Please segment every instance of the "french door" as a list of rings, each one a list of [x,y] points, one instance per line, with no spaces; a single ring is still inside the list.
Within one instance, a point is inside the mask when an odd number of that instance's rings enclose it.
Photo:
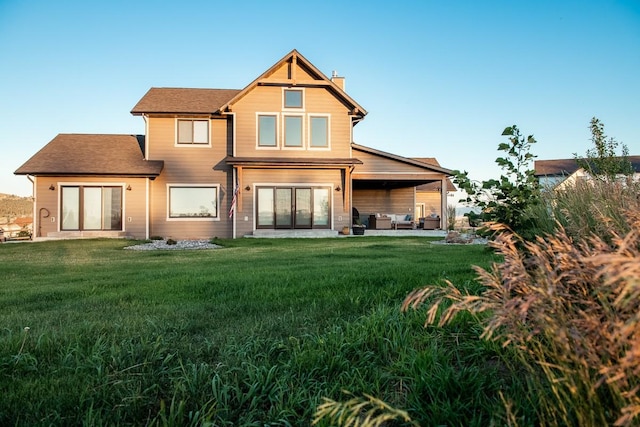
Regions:
[[[122,230],[122,188],[107,186],[62,186],[61,209],[62,214],[61,225],[61,230]]]
[[[330,227],[330,187],[290,187],[257,187],[257,228],[274,229],[325,229]]]

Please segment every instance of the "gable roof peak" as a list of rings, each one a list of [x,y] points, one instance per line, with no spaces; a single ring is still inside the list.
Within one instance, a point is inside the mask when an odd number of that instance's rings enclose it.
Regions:
[[[325,88],[344,103],[349,108],[352,115],[362,118],[367,114],[367,111],[345,92],[342,87],[330,79],[300,53],[297,49],[293,49],[244,88],[235,96],[219,108],[218,112],[222,113],[231,111],[234,104],[244,97],[248,93],[256,87],[264,84],[288,86],[300,86],[308,85]],[[286,80],[269,80],[270,77],[279,70],[287,63],[291,64],[290,74]],[[302,67],[313,78],[313,82],[305,81],[307,82],[300,81],[296,78],[295,71],[296,67]]]

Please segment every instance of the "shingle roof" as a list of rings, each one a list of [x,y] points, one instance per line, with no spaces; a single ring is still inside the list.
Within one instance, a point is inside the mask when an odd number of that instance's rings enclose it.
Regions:
[[[186,88],[151,88],[140,100],[131,111],[132,114],[155,113],[211,114],[215,112],[222,106],[235,97],[241,91],[234,89],[208,89]]]
[[[567,176],[572,174],[579,169],[576,159],[557,159],[553,160],[536,160],[534,163],[535,176]],[[636,173],[640,172],[640,156],[626,156]]]
[[[433,182],[431,183],[423,184],[416,187],[417,190],[422,191],[440,191],[440,182]],[[440,167],[440,165],[436,158],[430,157],[424,158],[413,158],[413,160],[432,165]],[[447,178],[447,192],[453,192],[458,191],[456,187],[453,183],[450,178]]]
[[[154,177],[159,175],[163,168],[164,161],[144,161],[142,148],[144,144],[144,137],[139,135],[93,134],[59,134],[51,141],[15,171],[15,175],[97,175]]]
[[[534,163],[535,176],[558,176],[570,175],[573,173],[579,168],[575,159],[559,159],[555,160],[536,160]]]
[[[453,171],[436,164],[432,163],[426,163],[417,159],[404,157],[379,150],[369,147],[358,144],[352,142],[351,147],[355,150],[364,152],[387,158],[399,161],[416,166],[425,168],[448,175],[451,175]]]

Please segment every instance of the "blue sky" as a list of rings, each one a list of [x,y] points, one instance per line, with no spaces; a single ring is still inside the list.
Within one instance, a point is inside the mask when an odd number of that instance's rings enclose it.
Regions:
[[[539,159],[570,158],[590,148],[589,120],[595,116],[605,124],[605,133],[628,146],[632,154],[640,154],[640,1],[445,1],[439,0],[344,2],[261,1],[201,2],[0,0],[0,193],[31,196],[31,185],[25,176],[14,176],[12,172],[59,133],[144,133],[143,120],[128,113],[150,87],[243,88],[292,49],[296,49],[329,77],[333,69],[346,78],[346,91],[370,113],[354,130],[354,142],[408,157],[436,157],[444,167],[469,171],[473,179],[482,180],[499,176],[500,170],[494,163],[503,128],[514,124],[539,141],[532,149]]]

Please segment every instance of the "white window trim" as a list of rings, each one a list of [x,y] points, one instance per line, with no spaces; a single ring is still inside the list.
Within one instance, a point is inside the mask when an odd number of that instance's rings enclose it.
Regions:
[[[278,112],[256,112],[255,121],[255,132],[256,140],[255,144],[257,150],[280,150],[280,117],[282,115]],[[260,146],[259,121],[259,116],[276,116],[276,136],[275,134],[276,146]]]
[[[211,222],[220,221],[221,216],[220,199],[220,184],[212,183],[200,183],[196,184],[192,183],[166,183],[166,221],[172,221],[183,222],[187,221],[192,222]],[[169,216],[170,208],[170,189],[173,187],[186,187],[197,188],[212,187],[216,188],[217,201],[216,199],[217,207],[217,217],[197,217],[175,218]]]
[[[206,117],[175,117],[174,128],[175,132],[174,141],[174,146],[177,147],[204,148],[212,148],[212,122],[210,118]],[[178,127],[178,123],[180,120],[197,121],[208,121],[208,144],[196,143],[179,143]]]
[[[330,217],[330,225],[329,230],[334,228],[335,199],[334,191],[331,190],[335,184],[330,183],[312,182],[274,182],[270,181],[268,182],[254,182],[252,185],[253,188],[264,187],[305,187],[303,188],[312,187],[322,188],[325,187],[329,188],[329,192],[331,201],[331,209],[329,213]],[[252,202],[252,210],[254,214],[257,210],[257,191],[254,191],[254,194]],[[255,214],[253,216],[253,223],[252,227],[254,231],[257,229],[257,219]]]
[[[307,116],[307,132],[308,150],[315,151],[331,151],[331,115],[324,113],[308,113]],[[311,145],[312,141],[311,136],[312,129],[311,124],[311,117],[327,117],[327,146],[321,147],[315,147]]]
[[[306,98],[305,88],[301,88],[295,87],[296,88],[288,87],[282,87],[282,111],[293,112],[305,112],[305,108]],[[285,107],[285,91],[297,91],[301,92],[302,96],[302,107]]]
[[[76,181],[59,181],[56,185],[58,205],[57,208],[57,232],[62,232],[62,199],[61,201],[62,193],[62,187],[72,186],[80,186],[85,187],[90,186],[97,187],[95,186],[106,187],[122,187],[122,230],[107,230],[110,231],[126,231],[125,218],[127,218],[126,213],[126,183],[122,182],[108,182],[100,181],[96,182]]]
[[[306,150],[307,145],[306,136],[306,122],[304,113],[283,113],[281,119],[282,136],[282,140],[281,144],[283,150],[301,151]],[[300,137],[301,137],[301,146],[286,146],[286,129],[285,122],[287,117],[301,117],[301,124],[302,128]]]

